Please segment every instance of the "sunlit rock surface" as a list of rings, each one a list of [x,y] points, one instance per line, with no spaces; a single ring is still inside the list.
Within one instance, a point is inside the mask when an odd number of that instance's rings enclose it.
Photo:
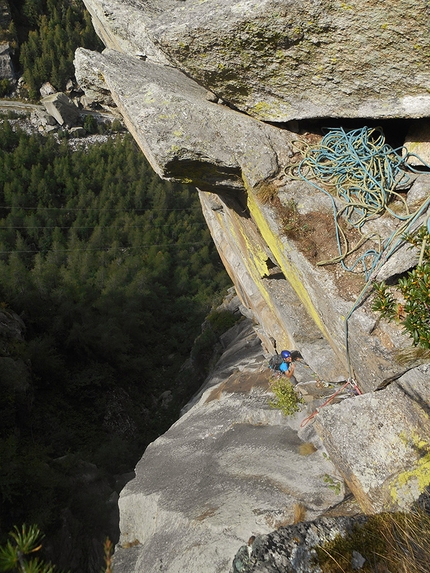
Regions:
[[[408,371],[386,388],[380,391],[366,394],[322,410],[315,423],[317,430],[323,441],[333,462],[345,478],[362,508],[369,514],[389,510],[407,510],[423,492],[428,483],[430,467],[430,422],[429,417],[430,391],[429,387],[430,373],[430,366],[427,364]]]
[[[388,8],[385,3],[369,1],[364,4],[322,1],[246,0],[227,2],[220,0],[160,0],[135,2],[131,0],[84,0],[100,34],[107,46],[130,54],[144,54],[150,59],[175,66],[202,85],[237,108],[259,119],[278,122],[311,117],[422,117],[430,114],[430,73],[428,69],[430,38],[428,34],[429,5],[423,1],[392,0]]]
[[[127,484],[121,494],[119,503],[121,538],[115,553],[115,572],[163,571],[170,573],[227,573],[238,548],[252,535],[268,533],[279,526],[293,523],[295,504],[303,504],[305,517],[313,519],[343,499],[344,489],[335,468],[324,453],[322,445],[312,428],[302,431],[299,424],[307,414],[311,404],[295,416],[286,418],[281,412],[270,407],[271,394],[268,385],[269,373],[259,340],[254,331],[251,321],[247,319],[240,323],[229,336],[230,342],[212,376],[208,379],[197,403],[162,436],[149,446],[136,468],[136,478]],[[328,475],[340,485],[336,490],[328,487],[324,478]],[[314,445],[306,454],[300,450],[305,441]]]
[[[75,62],[77,77],[83,90],[101,93],[100,101],[106,92],[111,94],[129,129],[136,139],[156,172],[163,177],[187,181],[203,189],[216,191],[244,189],[243,173],[250,185],[272,176],[286,160],[291,150],[292,134],[255,120],[221,105],[209,101],[207,97],[208,91],[178,70],[125,55],[112,50],[105,50],[102,55],[79,48],[76,53]]]
[[[398,370],[392,354],[409,343],[399,328],[383,329],[367,302],[351,311],[364,283],[360,277],[345,277],[332,267],[318,267],[308,255],[316,249],[326,256],[325,247],[335,249],[336,240],[334,228],[321,229],[321,216],[333,217],[330,203],[322,193],[304,182],[287,180],[283,172],[294,154],[293,144],[296,134],[258,121],[207,99],[207,91],[178,70],[108,50],[101,54],[78,49],[75,59],[78,79],[84,90],[98,93],[102,100],[108,94],[124,117],[126,124],[155,170],[163,177],[196,185],[200,189],[204,213],[218,249],[243,303],[262,327],[262,339],[267,353],[283,347],[297,346],[307,354],[307,360],[321,377],[331,379],[353,374],[366,391],[376,387],[382,379],[395,374]],[[281,203],[294,206],[307,219],[303,222],[311,238],[301,246],[284,235],[276,210],[259,199],[260,193],[269,185],[276,185]],[[306,351],[318,338],[332,350],[325,352]],[[383,232],[390,235],[398,222],[385,220]],[[301,316],[299,323],[291,316],[290,308],[296,308]],[[386,275],[398,274],[400,267],[397,263]],[[350,315],[347,339],[345,316]],[[429,188],[429,179],[423,184]]]
[[[343,499],[344,479],[365,512],[406,508],[429,484],[426,410],[429,398],[422,388],[429,371],[417,360],[401,366],[396,356],[411,345],[400,324],[385,322],[372,309],[371,290],[360,273],[347,273],[338,264],[319,265],[338,256],[331,199],[309,184],[287,176],[288,167],[298,161],[297,139],[305,146],[320,141],[317,135],[304,131],[291,119],[327,117],[415,118],[429,115],[428,5],[394,0],[388,9],[383,3],[368,2],[363,6],[317,2],[226,2],[84,0],[107,49],[101,54],[78,49],[75,59],[77,78],[89,101],[115,107],[159,176],[198,186],[204,215],[224,265],[233,280],[246,320],[238,337],[186,413],[168,432],[148,448],[138,466],[136,479],[128,484],[120,496],[122,538],[114,559],[119,573],[155,571],[198,573],[228,571],[234,555],[251,535],[262,535],[293,520],[292,505],[304,500],[310,521]],[[270,409],[266,357],[285,348],[298,349],[306,360],[296,370],[307,405],[295,418],[287,419]],[[377,269],[371,279],[389,280],[413,267],[419,254],[404,247]],[[411,211],[419,208],[430,194],[430,178],[416,173],[404,193]],[[387,215],[365,225],[384,240],[400,229],[399,221]],[[365,396],[350,393],[341,400],[327,400],[340,382],[355,379]],[[318,450],[307,458],[296,454],[301,441],[312,441]],[[327,473],[335,487],[319,488]],[[407,371],[406,377],[391,387],[389,383]],[[423,210],[417,224],[424,223],[429,213]],[[401,459],[408,465],[400,472]]]

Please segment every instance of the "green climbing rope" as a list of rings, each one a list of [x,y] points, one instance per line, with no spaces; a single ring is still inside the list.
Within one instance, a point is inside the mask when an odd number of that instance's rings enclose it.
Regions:
[[[339,256],[328,261],[319,261],[318,266],[340,262],[345,270],[352,271],[361,263],[366,280],[370,277],[382,257],[399,233],[409,232],[416,219],[417,213],[410,213],[407,203],[398,190],[407,188],[410,183],[410,177],[407,172],[418,171],[407,163],[409,157],[417,155],[408,153],[403,155],[404,147],[394,149],[386,143],[382,128],[363,127],[359,129],[346,130],[342,128],[324,129],[325,134],[318,146],[309,146],[302,152],[303,158],[297,165],[286,168],[286,172],[290,177],[301,178],[329,196],[332,202]],[[392,236],[384,240],[375,234],[363,235],[354,247],[350,248],[344,232],[339,222],[341,217],[361,232],[364,224],[387,211],[395,218],[408,223],[395,231]],[[349,266],[344,260],[370,239],[374,239],[377,244],[362,254]],[[390,204],[396,197],[401,203],[402,209],[391,210]],[[423,165],[430,167],[420,160]],[[428,198],[426,205],[430,203]]]
[[[410,183],[408,172],[419,172],[408,163],[409,157],[416,157],[422,165],[430,169],[428,165],[416,155],[406,151],[404,147],[394,149],[386,143],[382,128],[364,128],[347,130],[342,128],[324,129],[325,134],[318,146],[308,146],[302,151],[303,159],[296,165],[286,168],[285,172],[292,178],[299,178],[309,183],[330,197],[332,203],[339,256],[329,261],[321,261],[317,264],[322,265],[340,262],[346,271],[353,271],[360,262],[367,282],[345,318],[345,347],[350,379],[353,375],[349,352],[348,322],[352,314],[362,302],[372,282],[372,278],[393,253],[404,243],[404,235],[416,231],[419,219],[430,206],[430,196],[414,213],[410,213],[407,203],[398,190],[406,190]],[[365,223],[387,212],[403,223],[387,238],[383,239],[375,235],[363,235],[354,247],[350,248],[344,232],[338,221],[342,217],[361,232]],[[379,245],[369,249],[348,266],[344,260],[370,239],[374,239]],[[391,210],[390,203],[396,198],[402,203],[403,213]],[[430,233],[430,218],[427,218],[427,227]]]

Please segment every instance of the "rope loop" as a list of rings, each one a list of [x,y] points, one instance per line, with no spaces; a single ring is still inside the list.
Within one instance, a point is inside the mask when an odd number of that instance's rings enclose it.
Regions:
[[[363,394],[362,393],[355,381],[351,378],[348,379],[338,390],[328,397],[326,401],[318,407],[308,416],[301,421],[300,427],[305,427],[310,421],[314,419],[321,409],[326,406],[338,395],[346,388],[350,385],[355,396]]]
[[[381,127],[370,128],[366,126],[358,129],[324,128],[322,141],[316,146],[309,145],[305,142],[294,142],[293,146],[299,151],[303,158],[299,163],[286,167],[285,174],[291,179],[302,179],[327,195],[331,200],[333,211],[336,238],[339,255],[333,259],[317,262],[319,266],[338,263],[347,271],[355,271],[360,264],[365,277],[366,283],[352,307],[345,318],[345,350],[348,366],[349,376],[352,377],[352,368],[349,350],[348,320],[364,298],[380,268],[405,242],[405,235],[416,232],[420,225],[419,221],[430,206],[430,196],[411,214],[407,202],[399,192],[408,188],[411,184],[410,177],[407,172],[421,172],[408,163],[409,157],[415,157],[422,165],[430,170],[430,166],[414,153],[409,153],[405,147],[393,148],[387,144]],[[363,234],[363,227],[367,222],[387,212],[401,222],[388,238],[384,239],[375,233]],[[353,247],[349,247],[346,235],[338,221],[342,217],[352,226],[359,230],[362,236]],[[355,261],[347,265],[345,259],[360,249],[370,239],[376,244],[356,257]],[[399,200],[402,208],[394,210],[389,206],[393,199]],[[425,223],[430,234],[430,215]],[[314,412],[305,423],[314,417],[318,412]],[[355,393],[361,393],[355,383]]]

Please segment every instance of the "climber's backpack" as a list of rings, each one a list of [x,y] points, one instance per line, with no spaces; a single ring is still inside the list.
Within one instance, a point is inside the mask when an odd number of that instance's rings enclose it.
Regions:
[[[282,364],[283,360],[282,356],[280,354],[276,354],[270,358],[268,365],[270,369],[278,371],[281,364]]]

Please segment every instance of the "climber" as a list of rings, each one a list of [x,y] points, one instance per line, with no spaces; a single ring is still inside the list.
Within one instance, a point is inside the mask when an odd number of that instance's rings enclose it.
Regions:
[[[280,354],[275,355],[269,362],[269,368],[280,372],[286,376],[290,381],[294,385],[298,383],[294,375],[295,366],[293,363],[293,358],[292,352],[287,350],[283,350]],[[296,356],[294,356],[295,359],[301,359],[302,357],[299,352],[295,351]]]
[[[279,369],[290,381],[294,385],[298,383],[294,375],[295,365],[293,364],[291,352],[287,350],[281,351],[281,356],[283,360],[280,365]]]

